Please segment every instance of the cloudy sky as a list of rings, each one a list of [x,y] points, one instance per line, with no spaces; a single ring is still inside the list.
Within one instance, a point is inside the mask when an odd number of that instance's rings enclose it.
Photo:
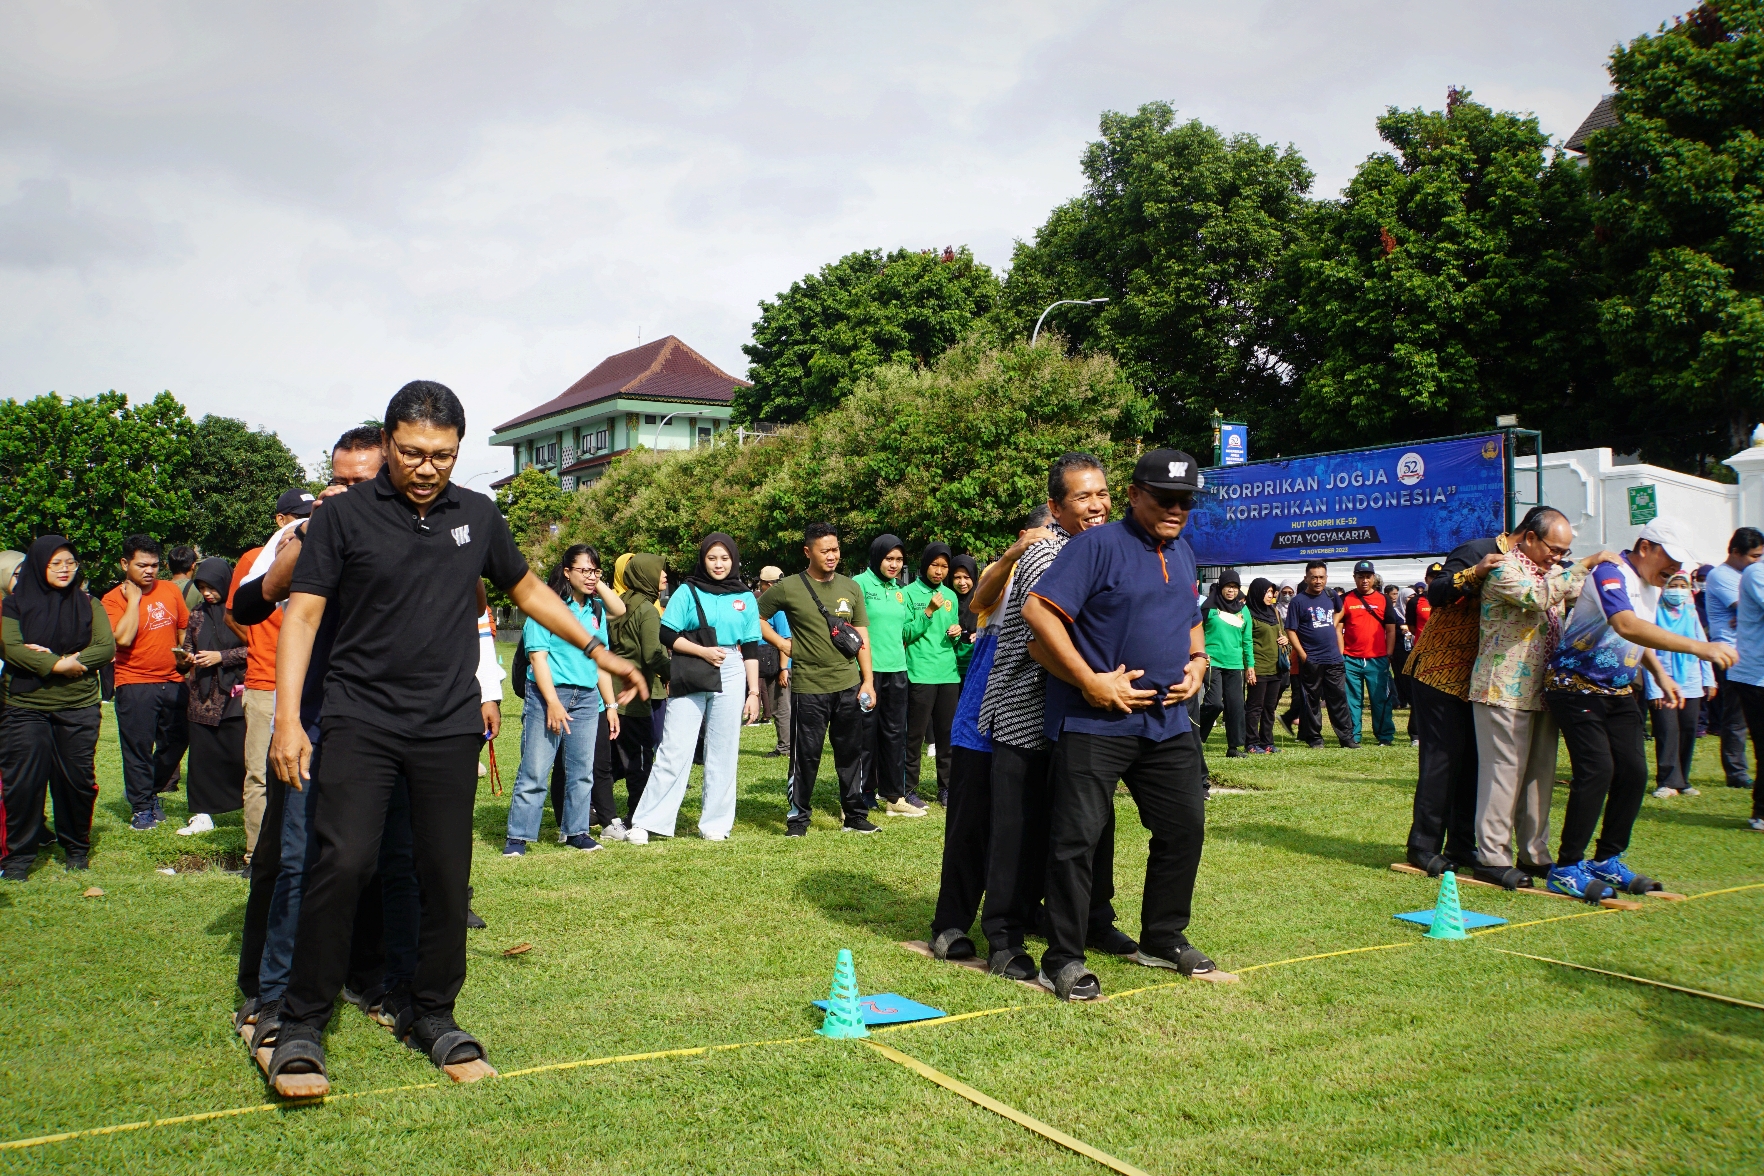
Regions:
[[[462,394],[472,427],[458,477],[482,488],[510,464],[484,442],[492,426],[561,391],[605,355],[672,332],[738,376],[758,301],[851,249],[967,245],[996,269],[1081,182],[1077,160],[1101,113],[1159,99],[1220,128],[1298,146],[1330,195],[1378,145],[1372,121],[1387,105],[1440,107],[1450,83],[1499,108],[1535,112],[1550,135],[1564,139],[1605,90],[1608,50],[1671,17],[1669,0],[1418,2],[895,3],[631,4],[424,2],[257,4],[11,0],[0,8],[0,398],[122,390],[137,401],[169,388],[190,408],[273,428],[303,457],[316,458],[343,427],[376,415],[405,379],[438,378]]]

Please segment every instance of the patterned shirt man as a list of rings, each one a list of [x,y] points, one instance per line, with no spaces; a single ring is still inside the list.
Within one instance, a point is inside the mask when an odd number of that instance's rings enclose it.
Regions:
[[[998,624],[998,645],[981,707],[978,729],[997,741],[1028,750],[1039,750],[1049,746],[1043,731],[1046,672],[1030,655],[1027,648],[1031,632],[1022,615],[1022,607],[1041,575],[1050,567],[1071,536],[1056,522],[1048,522],[1053,535],[1030,546],[1018,562]]]

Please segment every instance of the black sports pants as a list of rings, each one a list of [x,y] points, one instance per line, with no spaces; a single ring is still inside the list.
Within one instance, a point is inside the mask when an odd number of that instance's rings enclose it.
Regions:
[[[1281,697],[1286,689],[1288,674],[1262,675],[1258,673],[1257,682],[1248,688],[1246,703],[1246,739],[1249,747],[1273,747],[1275,723]]]
[[[876,694],[876,705],[867,713],[862,712],[863,745],[862,752],[863,778],[861,789],[867,799],[878,795],[890,801],[899,800],[907,790],[905,775],[907,734],[909,722],[910,688],[907,671],[874,672],[872,676]]]
[[[1201,703],[1198,709],[1198,738],[1203,745],[1221,714],[1224,718],[1228,749],[1240,749],[1246,745],[1245,720],[1244,671],[1240,669],[1223,669],[1209,666]]]
[[[917,794],[922,772],[924,746],[927,741],[935,743],[937,784],[940,791],[950,788],[950,739],[953,720],[963,686],[958,682],[939,684],[912,684],[910,688],[904,762],[906,790]]]
[[[1545,695],[1570,755],[1572,769],[1570,793],[1563,821],[1558,865],[1567,866],[1584,861],[1595,830],[1599,833],[1594,858],[1601,861],[1626,850],[1647,789],[1648,777],[1641,710],[1634,696],[1549,692]]]
[[[1759,754],[1759,749],[1764,749],[1764,687],[1754,686],[1730,680],[1726,688],[1729,693],[1725,696],[1730,700],[1737,700],[1737,705],[1741,709],[1752,740],[1754,754]],[[1752,818],[1764,817],[1764,765],[1760,765],[1760,770],[1752,772]]]
[[[1322,711],[1326,706],[1331,724],[1342,747],[1359,742],[1359,732],[1352,729],[1352,722],[1346,699],[1345,668],[1342,663],[1320,665],[1307,659],[1299,674],[1303,690],[1295,690],[1295,703],[1299,711],[1298,736],[1301,742],[1312,744],[1322,741]]]
[[[150,809],[157,794],[174,789],[179,772],[179,766],[187,748],[186,687],[181,683],[141,683],[116,686],[114,693],[114,710],[117,722],[126,796],[134,813]]]
[[[4,782],[5,848],[4,860],[9,866],[29,868],[40,844],[49,840],[43,823],[46,797],[54,808],[54,837],[71,861],[89,856],[92,819],[98,791],[93,762],[101,724],[101,707],[94,705],[55,711],[38,711],[10,705],[0,710],[0,781]]]
[[[1478,759],[1472,703],[1411,678],[1411,723],[1419,738],[1418,775],[1407,849],[1420,854],[1444,855],[1459,863],[1474,864],[1475,823]]]
[[[1698,721],[1703,699],[1697,696],[1683,699],[1683,706],[1677,709],[1648,707],[1655,741],[1656,786],[1680,790],[1689,786],[1689,777],[1696,748]]]
[[[831,740],[843,817],[848,822],[863,818],[867,810],[862,797],[863,773],[862,769],[863,715],[857,700],[858,688],[854,686],[840,692],[813,694],[792,692],[792,746],[788,785],[789,809],[786,822],[791,829],[806,829],[812,814],[812,799],[825,741]]]
[[[466,919],[477,764],[483,741],[480,733],[417,740],[349,718],[326,716],[322,721],[324,751],[309,785],[318,789],[309,836],[317,842],[301,908],[292,973],[284,1000],[284,1018],[322,1029],[351,968],[351,951],[358,901],[377,873],[381,837],[395,780],[402,773],[409,782],[416,869],[422,897],[419,957],[412,992],[416,1015],[450,1014],[466,975]]]
[[[622,770],[627,786],[626,824],[635,812],[652,771],[656,750],[655,726],[652,715],[623,715],[621,719],[621,728],[616,744],[616,754],[622,762]]]
[[[973,924],[986,886],[992,818],[991,753],[960,747],[951,748],[951,782],[938,896],[931,927],[932,940],[944,929],[955,928],[967,934]]]
[[[1197,739],[1192,730],[1160,741],[1137,737],[1108,736],[1068,731],[1062,735],[1054,753],[1049,864],[1047,869],[1048,947],[1041,968],[1051,978],[1070,962],[1083,962],[1089,928],[1095,860],[1113,811],[1115,783],[1124,780],[1151,835],[1144,885],[1140,938],[1143,951],[1173,960],[1184,943],[1205,830],[1205,778]]]

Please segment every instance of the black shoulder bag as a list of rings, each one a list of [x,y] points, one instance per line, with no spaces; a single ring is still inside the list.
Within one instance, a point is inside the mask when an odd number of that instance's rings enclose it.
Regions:
[[[805,573],[799,573],[818,609],[829,627],[831,642],[836,650],[848,659],[855,659],[858,653],[863,648],[864,638],[851,623],[836,619],[830,615],[822,603]]]
[[[694,693],[721,693],[723,689],[721,665],[714,665],[697,655],[675,655],[672,660],[672,669],[669,689],[671,695]],[[707,649],[720,646],[714,626],[705,626],[701,600],[692,584],[687,584],[687,590],[691,593],[700,624],[696,629],[680,632],[679,636]]]

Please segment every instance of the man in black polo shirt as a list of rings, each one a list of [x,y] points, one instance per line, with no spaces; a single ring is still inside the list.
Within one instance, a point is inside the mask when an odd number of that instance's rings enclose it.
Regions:
[[[1201,480],[1195,460],[1178,450],[1154,450],[1136,463],[1126,518],[1073,536],[1036,584],[1023,610],[1033,634],[1032,655],[1049,670],[1044,731],[1056,746],[1047,887],[1048,943],[1038,980],[1063,1000],[1095,999],[1101,995],[1099,980],[1084,967],[1095,851],[1112,814],[1115,783],[1125,780],[1151,837],[1147,861],[1137,962],[1190,975],[1214,970],[1214,963],[1185,939],[1204,834],[1204,767],[1184,702],[1203,686],[1207,660],[1193,554],[1181,534]]]
[[[531,618],[590,653],[601,667],[629,684],[619,702],[647,690],[641,674],[589,636],[555,594],[529,572],[500,514],[488,498],[448,483],[465,429],[464,409],[449,388],[419,380],[403,387],[388,406],[384,424],[387,462],[373,480],[336,497],[312,519],[294,574],[277,651],[277,720],[270,761],[292,788],[308,779],[312,747],[300,721],[303,682],[317,631],[328,606],[339,610],[321,722],[325,751],[311,784],[319,801],[310,824],[311,858],[271,1076],[325,1071],[320,1035],[346,977],[358,894],[374,873],[389,799],[400,773],[409,781],[416,866],[423,896],[410,1040],[440,1066],[484,1059],[483,1047],[454,1023],[453,1007],[465,976],[465,931],[477,758],[483,739],[476,628],[479,581],[486,576]]]

